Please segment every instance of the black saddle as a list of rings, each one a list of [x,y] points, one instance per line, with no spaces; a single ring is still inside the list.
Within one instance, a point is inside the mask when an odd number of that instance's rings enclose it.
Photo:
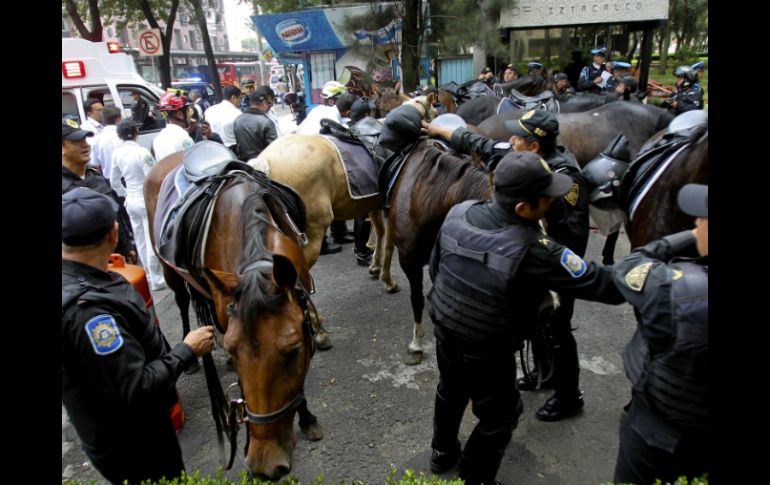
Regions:
[[[495,94],[492,88],[491,88],[484,82],[480,80],[472,80],[461,84],[457,84],[453,80],[440,88],[448,92],[454,97],[458,105],[459,105],[468,100],[483,96],[494,96]]]
[[[527,96],[512,88],[509,98],[517,108],[527,111],[534,109],[542,109],[548,112],[559,114],[559,104],[552,91],[546,90],[539,94],[534,96]]]
[[[324,134],[333,136],[343,141],[363,146],[372,158],[378,170],[382,167],[386,159],[391,156],[393,152],[379,144],[379,139],[383,127],[381,123],[372,117],[366,117],[351,127],[347,127],[330,119],[322,119],[320,122],[321,127],[320,134]]]
[[[207,175],[197,179],[178,201],[165,218],[157,246],[161,257],[186,273],[203,290],[208,293],[208,285],[202,275],[206,239],[213,215],[214,203],[219,192],[226,183],[236,178],[240,178],[254,183],[262,194],[273,217],[286,234],[295,234],[302,241],[307,225],[306,209],[301,197],[290,187],[268,178],[265,174],[238,160],[232,160],[216,164],[216,170],[209,168]]]
[[[708,115],[704,110],[686,112],[674,119],[669,126],[666,133],[658,140],[642,147],[622,179],[619,194],[619,206],[628,212],[634,200],[661,166],[679,150],[686,146],[700,143],[708,134]]]

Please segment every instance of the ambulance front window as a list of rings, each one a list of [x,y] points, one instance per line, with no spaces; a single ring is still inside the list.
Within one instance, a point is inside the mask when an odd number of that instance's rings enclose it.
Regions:
[[[76,97],[71,93],[62,92],[62,122],[65,123],[69,121],[75,122],[78,125],[82,124],[80,120]]]
[[[158,99],[148,91],[142,88],[133,86],[117,85],[119,95],[124,109],[124,117],[131,117],[137,125],[140,134],[144,132],[161,129],[165,126],[165,121],[158,108]],[[133,97],[134,93],[139,94],[140,102],[135,101]]]

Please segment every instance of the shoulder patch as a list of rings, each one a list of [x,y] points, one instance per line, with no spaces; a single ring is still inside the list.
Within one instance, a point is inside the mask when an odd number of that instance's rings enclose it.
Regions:
[[[546,238],[540,238],[539,241],[543,246],[548,247],[549,243],[549,240]]]
[[[579,187],[577,183],[573,183],[571,189],[563,197],[570,205],[575,206],[577,202],[579,194]]]
[[[500,150],[510,150],[512,145],[508,142],[498,142],[493,145],[493,149]]]
[[[671,269],[671,278],[674,282],[675,281],[679,279],[683,276],[683,272],[681,270],[675,269]]]
[[[634,291],[641,292],[649,272],[653,263],[649,262],[637,266],[630,270],[626,275],[624,279],[627,286]]]
[[[583,275],[587,270],[587,266],[584,260],[577,255],[568,248],[565,248],[561,254],[560,263],[570,274],[573,278],[577,278]]]
[[[123,339],[119,329],[115,320],[111,315],[103,314],[95,317],[88,321],[85,325],[86,332],[97,355],[108,355],[118,350],[123,344]]]

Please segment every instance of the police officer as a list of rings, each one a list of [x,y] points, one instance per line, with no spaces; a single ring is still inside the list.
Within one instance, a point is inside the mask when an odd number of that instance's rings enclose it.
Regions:
[[[274,104],[275,100],[275,95],[272,89],[265,85],[254,91],[250,97],[250,107],[233,121],[233,131],[235,139],[238,158],[245,163],[257,157],[271,142],[278,138],[275,123],[268,117],[267,113]]]
[[[606,80],[605,91],[615,91],[617,87],[620,83],[620,78],[627,75],[630,75],[631,64],[627,62],[621,61],[614,61],[607,64],[613,76]]]
[[[538,224],[551,205],[572,189],[573,180],[565,174],[553,172],[547,163],[534,152],[508,152],[497,164],[493,177],[494,189],[491,201],[466,201],[452,207],[444,221],[431,257],[429,271],[433,286],[428,296],[428,311],[433,322],[440,379],[436,392],[431,467],[433,473],[443,473],[459,461],[459,474],[466,484],[493,483],[503,455],[523,408],[516,384],[515,354],[537,319],[540,304],[552,289],[577,297],[610,303],[622,303],[622,297],[614,286],[609,270],[584,261],[571,250],[543,234]],[[474,415],[479,419],[462,452],[457,436],[463,413],[470,399]]]
[[[91,131],[79,129],[62,122],[62,194],[79,187],[87,187],[108,196],[121,206],[119,216],[119,240],[115,249],[119,254],[123,255],[127,262],[133,264],[137,263],[137,254],[130,219],[126,210],[122,205],[122,201],[110,185],[107,179],[92,167],[86,166],[91,157],[91,145],[86,141],[88,137],[94,136]]]
[[[496,78],[492,69],[488,67],[484,67],[481,71],[479,75],[478,79],[484,82],[488,87],[493,88],[494,84],[499,84],[499,81],[497,77]]]
[[[461,128],[451,131],[425,123],[423,127],[428,134],[437,135],[449,139],[453,149],[463,153],[477,153],[491,168],[507,151],[531,151],[544,158],[552,170],[568,175],[572,180],[572,185],[567,193],[553,202],[545,215],[548,234],[559,243],[568,247],[580,257],[584,255],[587,245],[589,230],[588,210],[589,196],[585,181],[575,157],[563,147],[556,145],[559,125],[555,116],[542,110],[531,110],[523,115],[521,119],[505,121],[506,127],[512,135],[509,143],[499,143]],[[544,329],[548,343],[536,338],[533,349],[543,373],[532,373],[530,378],[523,377],[517,382],[521,390],[536,390],[539,379],[541,387],[554,387],[555,392],[536,413],[537,418],[546,421],[557,421],[576,413],[584,404],[579,386],[579,367],[576,343],[571,331],[571,320],[574,307],[574,298],[566,295],[561,298],[561,305],[549,319]],[[546,362],[546,343],[553,351],[553,373]]]
[[[674,69],[674,74],[677,78],[676,85],[678,89],[661,103],[661,107],[667,108],[673,115],[678,115],[684,112],[703,108],[703,90],[698,82],[696,72],[690,66],[680,66]]]
[[[690,67],[696,72],[696,76],[699,83],[705,71],[705,65],[704,61],[699,61],[695,63]]]
[[[634,307],[638,326],[623,355],[626,373],[632,384],[632,398],[621,421],[619,449],[614,482],[652,483],[658,477],[664,482],[673,482],[680,476],[697,477],[708,471],[710,436],[708,367],[708,185],[688,184],[678,193],[678,205],[686,213],[695,217],[695,228],[665,237],[637,249],[614,266],[614,278],[618,289]]]
[[[142,297],[123,276],[108,271],[107,261],[116,244],[118,231],[116,221],[118,206],[113,200],[88,188],[77,188],[62,195],[62,401],[77,432],[85,452],[93,464],[105,478],[114,484],[177,477],[184,468],[181,451],[171,419],[170,408],[176,400],[175,383],[181,372],[200,356],[211,351],[213,344],[213,327],[203,327],[191,332],[172,350],[147,311]]]
[[[567,101],[576,94],[575,90],[570,84],[567,74],[561,72],[555,74],[554,77],[553,91],[557,99],[561,102]]]
[[[247,111],[251,104],[250,99],[251,94],[255,91],[256,88],[255,81],[251,79],[245,79],[241,81],[241,91],[243,95],[242,100],[241,98],[240,108],[242,112]]]
[[[577,92],[583,91],[587,92],[598,93],[604,89],[606,79],[608,79],[607,62],[607,51],[606,47],[596,48],[591,50],[592,57],[592,64],[587,65],[581,70],[577,86]]]

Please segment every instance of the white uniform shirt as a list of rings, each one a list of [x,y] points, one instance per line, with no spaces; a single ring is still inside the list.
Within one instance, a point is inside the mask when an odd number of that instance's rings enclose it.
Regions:
[[[213,132],[218,134],[222,139],[225,146],[229,147],[236,144],[233,127],[234,120],[242,113],[240,109],[228,101],[225,100],[209,108],[205,114],[206,120],[210,125]]]
[[[265,113],[268,118],[274,123],[277,135],[279,138],[282,134],[280,127],[280,123],[275,113],[273,108],[272,108]]]
[[[103,130],[102,133],[94,137],[94,142],[92,146],[92,156],[89,165],[96,167],[100,167],[104,177],[109,180],[111,173],[111,165],[113,150],[124,142],[117,135],[117,125],[106,125]],[[125,196],[125,192],[122,188],[118,191],[118,195]]]
[[[126,184],[125,190],[127,199],[133,199],[134,202],[140,202],[144,206],[144,199],[143,186],[145,177],[155,163],[155,160],[147,149],[141,146],[135,141],[128,140],[114,150],[112,160],[113,168],[110,181],[113,188],[121,184],[120,179],[122,176]]]
[[[99,135],[104,129],[105,125],[97,121],[90,117],[88,117],[81,125],[81,129],[91,131],[95,136],[85,138],[92,147],[94,144],[96,135]]]
[[[304,121],[299,125],[297,133],[304,135],[319,134],[321,128],[320,123],[321,119],[331,119],[341,124],[341,116],[337,106],[331,106],[319,105],[312,109],[308,114]]]
[[[169,123],[165,128],[160,131],[153,141],[153,149],[156,160],[160,161],[169,155],[192,146],[194,142],[185,129],[177,125]]]

